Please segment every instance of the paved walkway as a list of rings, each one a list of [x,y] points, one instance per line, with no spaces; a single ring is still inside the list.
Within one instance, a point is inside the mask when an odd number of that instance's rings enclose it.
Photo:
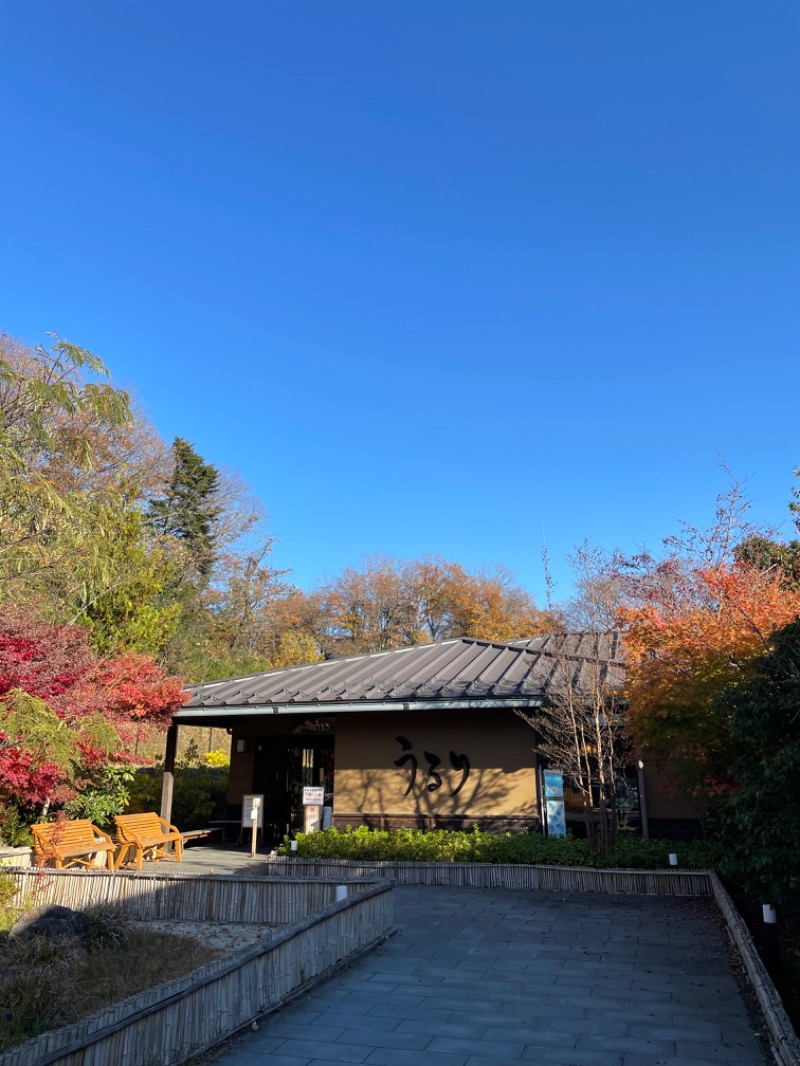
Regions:
[[[220,1053],[213,1061],[220,1066],[336,1066],[349,1062],[372,1066],[507,1066],[534,1063],[544,1066],[761,1066],[765,1062],[751,1028],[747,1007],[729,967],[727,951],[708,901],[669,898],[540,893],[480,889],[400,888],[396,890],[396,921],[402,932]]]

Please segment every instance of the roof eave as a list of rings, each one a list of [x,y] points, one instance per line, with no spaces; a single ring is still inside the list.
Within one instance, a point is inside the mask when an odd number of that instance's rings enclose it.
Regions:
[[[188,723],[215,717],[254,717],[266,715],[363,713],[368,712],[405,712],[439,710],[456,710],[518,708],[533,708],[542,706],[544,701],[539,695],[530,697],[461,699],[441,700],[323,702],[250,705],[183,707],[173,717],[177,723]]]

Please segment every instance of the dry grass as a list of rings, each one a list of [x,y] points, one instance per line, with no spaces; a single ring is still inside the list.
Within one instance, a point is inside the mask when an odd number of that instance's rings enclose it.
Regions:
[[[138,928],[113,913],[95,911],[88,913],[93,927],[87,946],[73,939],[19,941],[0,931],[0,1052],[41,1033],[73,1022],[119,1000],[198,968],[220,954],[190,938]]]

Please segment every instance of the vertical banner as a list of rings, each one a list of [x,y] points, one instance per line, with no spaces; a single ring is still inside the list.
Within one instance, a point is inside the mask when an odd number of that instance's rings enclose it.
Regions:
[[[563,776],[562,771],[544,769],[543,775],[544,792],[546,807],[547,835],[553,837],[565,837],[566,833]]]

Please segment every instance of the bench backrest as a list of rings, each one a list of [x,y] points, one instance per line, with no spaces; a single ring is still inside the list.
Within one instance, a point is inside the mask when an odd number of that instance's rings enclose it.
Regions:
[[[131,838],[139,836],[163,835],[164,831],[159,816],[152,812],[115,816],[115,824],[120,835],[124,838]]]
[[[74,847],[86,844],[95,846],[95,826],[88,820],[75,820],[33,825],[31,829],[38,846],[45,848]]]

